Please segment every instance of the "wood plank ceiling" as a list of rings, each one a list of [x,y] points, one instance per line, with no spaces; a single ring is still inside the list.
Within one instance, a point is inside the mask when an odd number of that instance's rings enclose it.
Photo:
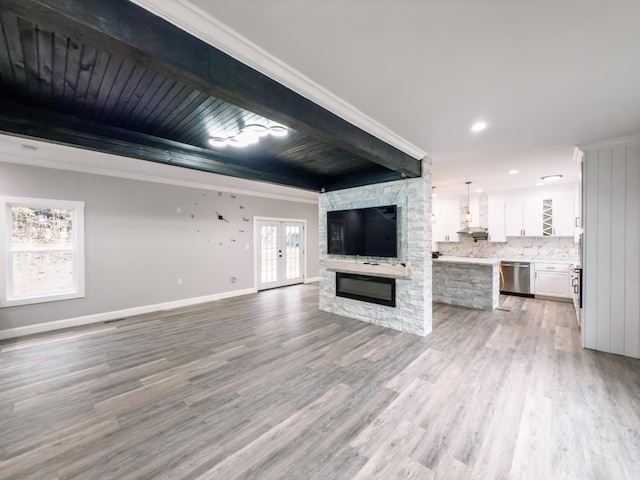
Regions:
[[[420,175],[420,161],[383,142],[265,76],[125,0],[0,0],[0,131],[8,133],[211,172],[314,190],[332,190]],[[290,133],[285,137],[264,137],[256,144],[242,148],[210,146],[208,139],[212,136],[231,136],[248,124],[287,125]]]

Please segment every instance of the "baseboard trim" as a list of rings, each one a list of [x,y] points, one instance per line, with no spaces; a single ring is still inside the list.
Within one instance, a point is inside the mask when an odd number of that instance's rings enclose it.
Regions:
[[[321,279],[321,277],[309,277],[311,278],[306,278],[304,282],[306,284],[310,283],[319,282]]]
[[[39,324],[0,330],[0,340],[19,337],[56,330],[102,322],[148,313],[167,310],[209,302],[244,295],[257,293],[257,290],[253,288],[245,289],[204,296],[185,299],[119,310],[60,320]]]

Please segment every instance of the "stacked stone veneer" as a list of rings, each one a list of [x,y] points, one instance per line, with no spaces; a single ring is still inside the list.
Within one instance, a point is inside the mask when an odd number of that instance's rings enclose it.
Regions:
[[[423,159],[423,174],[421,178],[409,179],[331,192],[320,195],[319,208],[320,278],[320,309],[329,312],[402,331],[424,336],[432,331],[431,224],[429,220],[431,215],[431,160]],[[398,205],[398,259],[388,259],[369,257],[352,257],[327,254],[327,234],[326,211],[379,206],[383,205]],[[335,296],[335,272],[326,270],[324,262],[329,259],[353,262],[406,263],[412,272],[409,279],[396,279],[396,308]]]
[[[481,264],[460,264],[445,262],[433,262],[433,301],[472,308],[493,311],[499,304],[499,287],[500,283],[499,272],[499,265]]]

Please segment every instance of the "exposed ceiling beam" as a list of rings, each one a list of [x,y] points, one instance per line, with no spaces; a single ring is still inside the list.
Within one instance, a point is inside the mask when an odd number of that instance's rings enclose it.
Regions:
[[[156,70],[182,79],[201,91],[281,123],[287,126],[355,154],[367,160],[410,177],[418,177],[421,173],[421,159],[416,159],[359,128],[277,82],[174,26],[144,9],[125,0],[3,0],[3,6],[37,21],[46,21],[51,12],[68,18],[69,33],[84,37],[93,36],[92,40],[119,48],[129,47],[138,61]]]
[[[325,186],[312,176],[301,170],[286,165],[276,164],[272,160],[256,163],[233,161],[209,150],[165,139],[89,121],[24,104],[15,100],[0,96],[0,131],[14,135],[37,139],[43,139],[56,143],[135,158],[241,178],[285,185],[314,191],[318,191]],[[266,165],[262,169],[257,165]]]

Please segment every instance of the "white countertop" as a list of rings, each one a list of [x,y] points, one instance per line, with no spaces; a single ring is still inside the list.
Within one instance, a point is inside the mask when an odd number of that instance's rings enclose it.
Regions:
[[[539,263],[558,264],[576,266],[580,266],[580,262],[575,260],[568,259],[564,260],[554,259],[549,260],[543,259],[535,259],[519,257],[511,257],[499,258],[455,256],[441,256],[437,259],[433,259],[433,261],[442,261],[452,263],[460,263],[483,264],[481,265],[499,263],[502,261],[507,262],[520,262]]]
[[[465,264],[488,265],[499,265],[501,260],[497,258],[483,258],[469,257],[447,256],[441,256],[438,258],[433,260],[433,262],[437,262]]]

